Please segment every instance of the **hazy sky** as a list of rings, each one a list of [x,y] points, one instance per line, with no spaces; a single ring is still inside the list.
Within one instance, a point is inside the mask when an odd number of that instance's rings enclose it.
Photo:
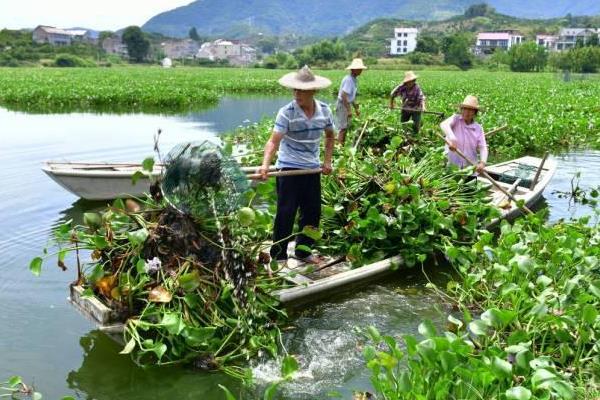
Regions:
[[[61,0],[0,0],[0,29],[5,28],[15,29],[24,28],[34,28],[38,25],[47,25],[65,28],[77,26],[101,30],[114,30],[131,25],[141,25],[154,15],[192,2],[192,0]]]

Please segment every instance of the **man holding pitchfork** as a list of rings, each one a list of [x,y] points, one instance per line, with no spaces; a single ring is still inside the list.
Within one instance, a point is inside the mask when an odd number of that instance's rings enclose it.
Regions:
[[[280,176],[276,177],[277,209],[273,232],[273,245],[270,252],[272,258],[281,264],[287,260],[287,249],[297,212],[299,211],[299,229],[310,226],[318,229],[321,212],[321,190],[320,173],[327,175],[332,172],[332,157],[335,137],[332,113],[327,104],[314,99],[315,91],[328,87],[332,83],[329,79],[313,74],[307,65],[299,70],[285,75],[278,81],[281,85],[293,90],[294,100],[279,110],[271,136],[265,146],[262,165],[258,171],[262,179],[267,179],[269,167],[272,159],[277,151],[276,168],[280,171],[288,171],[294,176]],[[306,250],[315,242],[306,235],[299,234],[296,239],[296,257],[306,263],[319,264],[324,259]],[[320,144],[324,132],[325,136],[325,151],[323,164],[320,163]]]

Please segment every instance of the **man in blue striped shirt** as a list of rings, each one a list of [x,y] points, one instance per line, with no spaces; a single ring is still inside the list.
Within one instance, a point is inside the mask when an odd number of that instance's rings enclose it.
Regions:
[[[332,83],[326,78],[314,75],[308,67],[304,66],[300,71],[287,74],[279,80],[280,85],[293,89],[294,100],[279,110],[271,136],[265,146],[262,166],[258,171],[266,180],[269,166],[274,155],[278,151],[276,169],[283,171],[320,169],[323,174],[330,174],[332,170],[331,162],[334,144],[334,127],[332,113],[327,104],[314,99],[315,91],[327,87]],[[290,176],[281,176],[276,178],[277,198],[277,211],[274,224],[273,243],[270,253],[272,258],[278,262],[287,260],[287,249],[297,212],[300,211],[299,220],[300,231],[306,226],[319,227],[321,208],[321,196],[320,173],[306,173],[306,174]],[[309,237],[299,234],[296,239],[296,257],[308,263],[317,264],[321,261],[319,257],[306,250],[315,243]],[[320,144],[324,132],[325,136],[325,151],[323,165],[320,161]]]

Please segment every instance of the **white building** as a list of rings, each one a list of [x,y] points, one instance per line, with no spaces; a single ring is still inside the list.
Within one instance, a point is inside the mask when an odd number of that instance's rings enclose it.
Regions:
[[[77,41],[92,43],[97,43],[98,37],[97,32],[83,29],[64,29],[47,26],[39,25],[32,31],[32,40],[36,43],[42,44],[46,43],[57,46],[62,46],[69,45],[74,42]]]
[[[596,29],[584,28],[562,28],[559,33],[558,38],[556,45],[556,50],[560,51],[569,49],[575,47],[578,41],[584,42],[584,44],[588,42],[590,38],[594,35],[598,36],[598,32]]]
[[[555,35],[549,35],[539,34],[537,35],[536,36],[536,44],[547,49],[548,51],[552,51],[556,49],[556,46],[559,38]]]
[[[410,53],[415,51],[417,43],[417,38],[419,30],[416,28],[394,28],[394,37],[390,39],[390,55],[402,55]]]
[[[484,32],[478,33],[475,49],[475,54],[481,55],[484,54],[490,54],[498,49],[506,51],[510,49],[513,46],[523,42],[523,36],[514,31],[505,31],[503,32]]]
[[[208,59],[212,61],[221,60],[228,60],[231,65],[248,65],[256,61],[256,50],[249,46],[238,41],[234,41],[219,39],[212,42],[207,42],[202,44],[196,55],[197,58],[201,58]]]

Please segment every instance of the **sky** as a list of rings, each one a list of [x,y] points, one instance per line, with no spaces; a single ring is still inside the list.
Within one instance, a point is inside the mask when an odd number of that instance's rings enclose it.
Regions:
[[[132,25],[140,26],[153,16],[161,12],[191,3],[194,0],[0,0],[0,29],[6,28],[11,29],[34,28],[38,25],[48,25],[62,28],[79,27],[100,30],[115,30]]]

